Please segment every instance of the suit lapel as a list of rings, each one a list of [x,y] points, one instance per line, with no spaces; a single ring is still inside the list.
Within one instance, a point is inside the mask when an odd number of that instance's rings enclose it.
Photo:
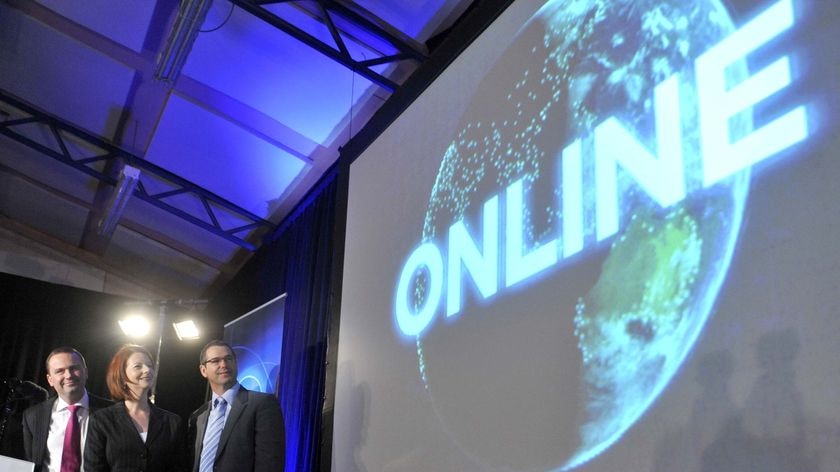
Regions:
[[[36,461],[38,464],[42,463],[47,454],[47,440],[49,432],[49,428],[53,406],[59,397],[57,397],[50,401],[43,402],[36,415],[36,422],[34,430],[37,443],[36,444],[32,451],[37,451],[38,456],[35,457]]]
[[[122,405],[117,414],[118,420],[122,422],[126,430],[133,431],[134,442],[138,442],[142,445],[144,444],[142,438],[137,430],[137,428],[126,407]],[[147,435],[147,441],[148,439],[152,427],[151,425],[152,421],[150,412],[149,435]]]
[[[193,471],[197,471],[199,466],[200,458],[203,448],[203,441],[207,423],[209,416],[209,404],[205,403],[203,411],[196,417],[196,433],[194,445],[195,454]]]
[[[163,430],[163,419],[161,414],[159,410],[155,407],[151,407],[150,411],[150,415],[148,432],[146,440],[146,444],[150,444],[160,435]]]

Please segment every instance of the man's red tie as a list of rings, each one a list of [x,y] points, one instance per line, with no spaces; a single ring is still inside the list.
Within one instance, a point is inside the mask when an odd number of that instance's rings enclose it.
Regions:
[[[79,405],[69,405],[68,408],[70,415],[65,432],[60,472],[79,472],[81,463],[81,451],[80,447],[81,431],[81,427],[77,418],[76,413]]]

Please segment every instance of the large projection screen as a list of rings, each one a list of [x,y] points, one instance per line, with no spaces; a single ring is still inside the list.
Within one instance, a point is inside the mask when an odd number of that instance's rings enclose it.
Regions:
[[[548,1],[516,0],[351,165],[337,374],[332,471],[351,471],[700,471],[837,471],[840,460],[840,106],[840,1],[722,0]]]

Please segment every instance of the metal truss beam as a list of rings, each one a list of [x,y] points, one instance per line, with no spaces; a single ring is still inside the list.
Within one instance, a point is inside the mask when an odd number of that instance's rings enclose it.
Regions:
[[[297,3],[294,1],[229,0],[235,5],[305,44],[390,92],[395,92],[400,85],[374,71],[372,67],[382,64],[395,63],[408,59],[423,63],[428,58],[427,54],[392,32],[388,28],[373,21],[335,0],[315,0],[320,9],[319,14],[336,44],[330,45],[313,36],[268,10],[263,6],[272,3]],[[357,61],[351,56],[333,19],[333,15],[337,15],[358,28],[391,44],[398,52],[392,55],[385,55],[371,60]]]
[[[0,102],[5,104],[22,113],[23,117],[9,118],[0,118],[0,134],[14,140],[102,182],[115,186],[118,179],[95,168],[96,164],[118,160],[124,165],[130,165],[139,168],[144,175],[165,183],[171,190],[151,194],[140,181],[133,193],[134,197],[172,214],[250,251],[258,248],[239,234],[261,228],[272,230],[275,225],[221,197],[171,172],[126,151],[100,137],[87,132],[74,125],[38,109],[0,90]],[[167,203],[166,199],[178,195],[187,195],[200,200],[203,212],[191,213]],[[95,155],[80,157],[73,156],[68,149],[67,135],[102,151]],[[55,142],[51,143],[40,142],[16,130],[33,124],[48,130]],[[219,210],[245,223],[232,228],[223,228],[218,217]]]

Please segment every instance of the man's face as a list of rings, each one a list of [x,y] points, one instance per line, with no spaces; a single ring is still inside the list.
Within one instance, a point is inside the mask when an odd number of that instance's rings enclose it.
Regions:
[[[82,362],[81,358],[77,354],[63,353],[59,353],[52,356],[48,361],[48,367],[47,380],[50,386],[55,390],[59,397],[69,404],[77,403],[83,397],[88,373]]]
[[[205,356],[205,361],[200,367],[201,375],[207,379],[210,384],[212,390],[218,394],[226,390],[235,384],[237,376],[237,365],[232,353],[226,346],[212,346],[207,349]]]

